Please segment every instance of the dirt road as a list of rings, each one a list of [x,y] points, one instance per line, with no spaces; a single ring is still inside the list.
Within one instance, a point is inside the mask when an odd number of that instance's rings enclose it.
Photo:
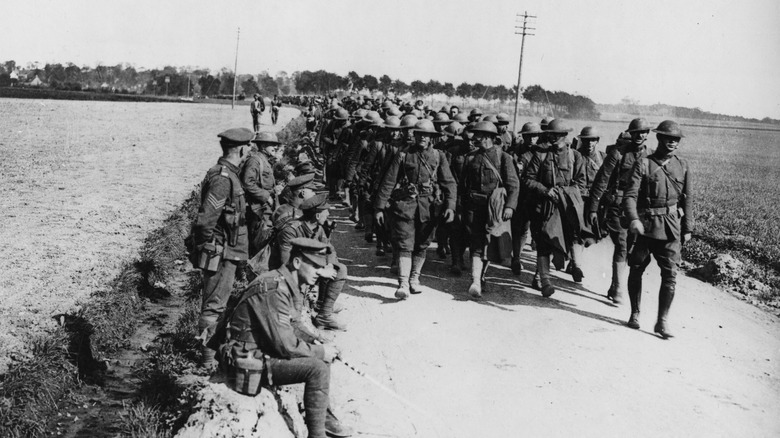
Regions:
[[[219,156],[217,133],[234,126],[252,126],[248,107],[240,106],[233,110],[227,105],[202,105],[175,103],[129,103],[12,99],[0,99],[0,124],[6,133],[0,140],[0,185],[4,188],[0,201],[0,310],[0,374],[5,372],[10,351],[23,352],[25,341],[54,325],[51,315],[70,312],[93,292],[107,287],[124,263],[134,258],[148,232],[161,224],[170,211],[179,206]],[[282,107],[278,126],[272,126],[268,112],[263,117],[264,128],[279,130],[300,111]]]
[[[515,278],[507,268],[490,268],[489,288],[482,302],[468,300],[468,276],[453,278],[447,272],[448,265],[430,251],[422,280],[426,291],[400,303],[394,299],[395,279],[389,274],[388,257],[378,258],[341,211],[334,212],[343,222],[335,239],[341,260],[348,265],[350,277],[343,299],[349,330],[336,338],[345,359],[405,399],[403,403],[338,363],[333,365],[333,400],[345,420],[354,424],[360,436],[383,437],[648,436],[724,437],[743,436],[780,436],[780,325],[776,318],[698,280],[681,276],[671,316],[674,339],[664,341],[652,333],[657,308],[658,270],[654,265],[645,276],[641,331],[630,330],[624,324],[629,314],[628,303],[615,307],[603,297],[609,287],[611,243],[606,241],[586,250],[585,279],[581,287],[565,279],[566,275],[558,272],[558,292],[547,300],[529,286],[530,272]],[[523,257],[527,271],[534,269],[532,251]]]

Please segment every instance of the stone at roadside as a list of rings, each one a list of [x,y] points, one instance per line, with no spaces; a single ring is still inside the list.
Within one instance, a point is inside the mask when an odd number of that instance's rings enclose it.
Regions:
[[[231,437],[294,438],[278,409],[278,404],[273,394],[264,387],[256,397],[244,396],[230,389],[224,383],[209,383],[199,391],[194,412],[189,418],[183,428],[175,436],[180,438],[211,437]]]

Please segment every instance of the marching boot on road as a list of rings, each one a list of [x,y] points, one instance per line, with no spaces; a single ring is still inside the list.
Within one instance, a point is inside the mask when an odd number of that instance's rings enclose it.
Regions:
[[[680,261],[682,244],[690,240],[693,226],[692,191],[690,173],[687,162],[676,155],[680,140],[684,137],[678,124],[670,120],[661,122],[655,130],[658,146],[654,153],[636,162],[634,166],[630,183],[625,193],[623,203],[625,214],[630,221],[629,231],[637,237],[627,260],[630,267],[628,287],[632,306],[631,318],[628,323],[629,327],[638,329],[642,276],[653,255],[661,271],[658,316],[654,331],[665,340],[672,337],[667,321],[670,308],[675,294],[676,276]]]

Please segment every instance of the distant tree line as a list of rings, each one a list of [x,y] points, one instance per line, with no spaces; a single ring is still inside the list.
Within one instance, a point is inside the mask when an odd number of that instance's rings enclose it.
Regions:
[[[619,104],[600,104],[599,107],[603,112],[622,113],[640,116],[652,116],[674,118],[684,118],[702,120],[725,121],[742,123],[746,122],[751,123],[766,123],[780,125],[780,120],[767,117],[760,119],[726,115],[704,111],[699,108],[692,108],[675,106],[657,103],[652,105],[641,105],[635,100],[628,97],[624,97]]]

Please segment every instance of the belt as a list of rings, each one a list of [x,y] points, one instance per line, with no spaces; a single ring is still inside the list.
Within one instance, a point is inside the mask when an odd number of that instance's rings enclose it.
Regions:
[[[231,329],[230,332],[230,339],[235,341],[242,342],[249,344],[253,344],[256,346],[253,348],[257,348],[257,343],[252,331],[247,331]]]
[[[648,207],[640,210],[639,214],[641,215],[656,216],[660,216],[672,213],[677,211],[677,203],[668,206],[660,207]]]

